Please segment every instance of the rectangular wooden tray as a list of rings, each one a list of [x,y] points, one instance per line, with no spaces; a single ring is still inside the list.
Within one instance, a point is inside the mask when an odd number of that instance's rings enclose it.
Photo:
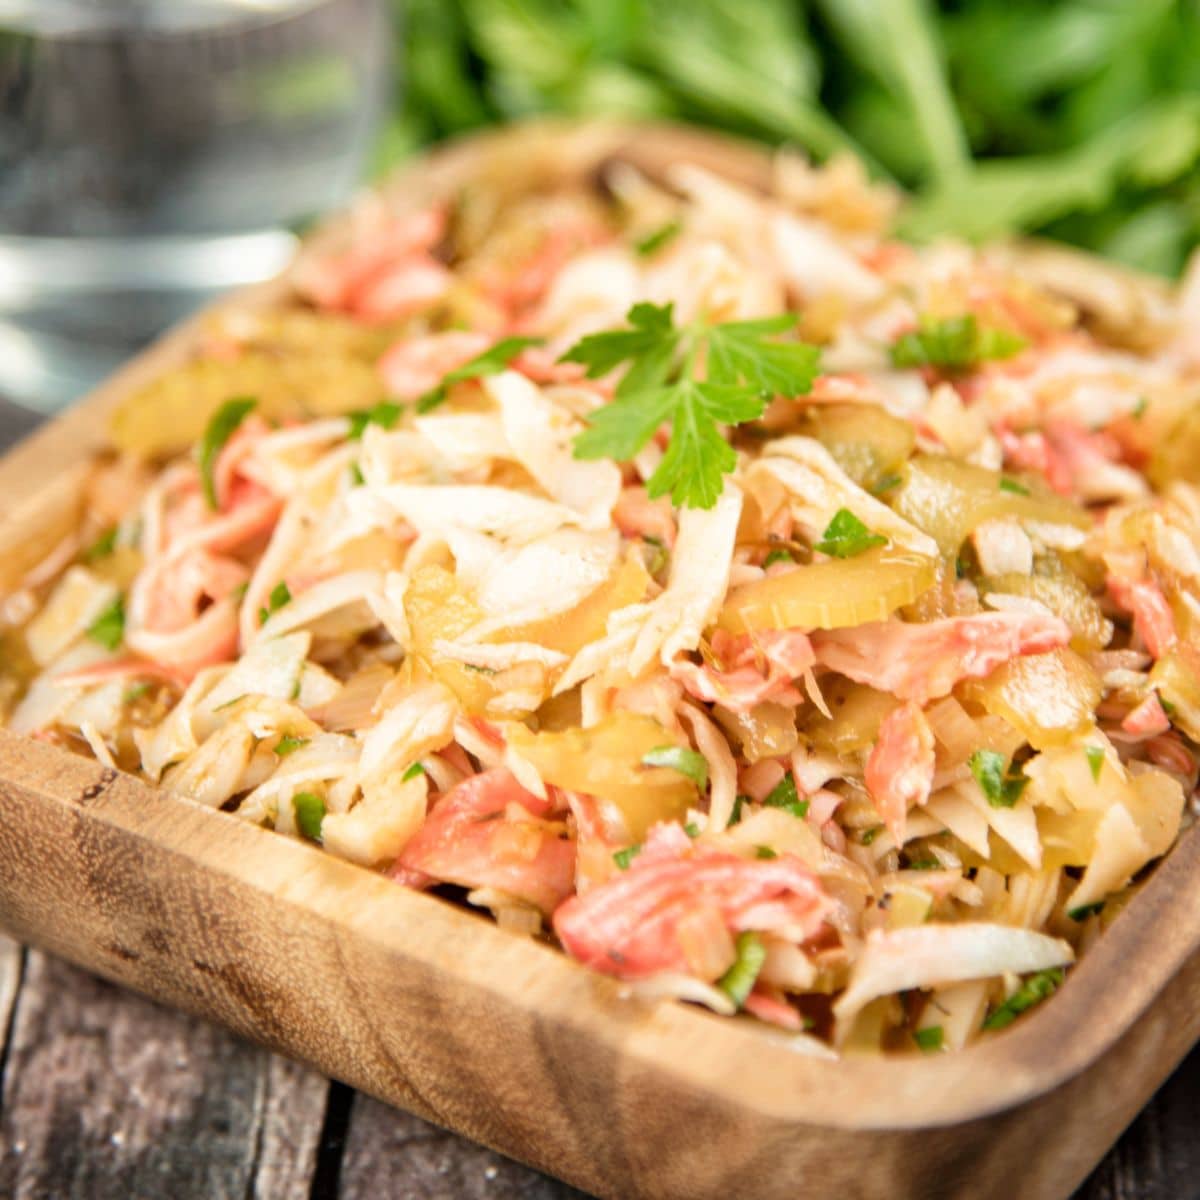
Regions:
[[[1037,1198],[1067,1196],[1200,1035],[1200,840],[1190,832],[1054,998],[1010,1030],[956,1056],[827,1061],[798,1053],[773,1031],[674,1003],[637,1001],[548,947],[501,931],[485,919],[222,813],[198,807],[80,757],[0,730],[0,923],[12,933],[163,1002],[197,1013],[381,1098],[602,1196],[621,1200],[748,1197]],[[187,354],[199,330],[193,321],[147,352],[89,399],[0,460],[0,589],[19,576],[77,519],[88,457],[103,444],[108,412],[127,391]],[[540,126],[472,139],[437,152],[393,181],[392,194],[416,204],[454,191],[491,156],[510,164],[549,150],[567,178],[618,154],[656,174],[670,160],[700,162],[750,184],[766,180],[765,155],[737,142],[674,127]],[[280,295],[280,282],[226,302],[258,306]]]

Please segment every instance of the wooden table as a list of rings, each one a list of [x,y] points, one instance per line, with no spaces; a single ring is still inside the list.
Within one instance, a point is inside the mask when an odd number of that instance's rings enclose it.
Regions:
[[[23,949],[0,934],[0,1197],[16,1200],[518,1200],[568,1200],[582,1195],[573,1189],[195,1019],[159,1007],[34,949]],[[1076,1196],[1075,1200],[1193,1200],[1200,1197],[1200,1048],[1176,1072]],[[0,400],[0,448],[34,427],[35,419]],[[1013,1163],[1013,1200],[1020,1200],[1020,1164]]]

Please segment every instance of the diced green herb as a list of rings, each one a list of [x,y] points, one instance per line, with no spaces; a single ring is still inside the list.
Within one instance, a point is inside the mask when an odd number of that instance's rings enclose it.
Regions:
[[[863,522],[848,509],[842,508],[837,511],[814,548],[821,552],[837,558],[848,558],[856,556],[873,547],[886,544],[887,539],[880,535],[872,533]]]
[[[986,749],[981,749],[974,752],[968,761],[969,768],[988,801],[994,807],[1012,808],[1016,804],[1028,782],[1027,778],[1019,770],[1014,771],[1007,765],[1003,756],[998,752]]]
[[[772,860],[778,857],[776,851],[770,847],[765,845],[757,845],[755,848],[755,855],[758,860]]]
[[[684,826],[684,830],[688,837],[694,839],[698,838],[702,832],[699,826],[693,822],[687,822]]]
[[[293,808],[297,827],[304,836],[316,841],[320,841],[323,821],[326,811],[325,801],[319,796],[310,792],[295,793],[292,799]]]
[[[897,487],[903,482],[903,477],[895,473],[890,473],[883,476],[873,484],[870,490],[875,495],[880,495]]]
[[[350,427],[348,437],[351,441],[361,439],[368,425],[375,424],[386,430],[392,430],[403,411],[403,406],[389,401],[381,401],[369,409],[351,413],[348,418]]]
[[[764,570],[779,562],[794,563],[795,559],[792,553],[785,549],[777,548],[770,551],[762,563]]]
[[[285,581],[279,581],[269,594],[267,605],[259,609],[260,624],[265,622],[271,615],[290,602],[292,598],[289,588]]]
[[[1176,705],[1165,698],[1160,691],[1159,696],[1159,702],[1165,715],[1169,718],[1173,718],[1177,712]]]
[[[1008,999],[994,1009],[985,1019],[982,1028],[989,1032],[1007,1027],[1020,1015],[1051,995],[1063,983],[1064,973],[1061,968],[1054,968],[1030,975]]]
[[[672,745],[665,745],[653,748],[644,755],[641,761],[645,767],[664,767],[674,770],[692,780],[702,792],[708,787],[708,766],[704,756],[691,748]]]
[[[295,735],[285,734],[277,741],[274,752],[279,757],[286,757],[309,743],[309,738]]]
[[[938,870],[942,869],[942,864],[936,858],[918,858],[907,862],[905,865],[908,870],[920,871],[931,870]]]
[[[1134,408],[1132,411],[1132,415],[1135,420],[1141,420],[1147,410],[1149,403],[1147,397],[1143,395],[1138,397]]]
[[[942,1026],[936,1025],[913,1031],[913,1040],[922,1051],[927,1053],[939,1051],[943,1048],[944,1030]]]
[[[766,949],[756,933],[748,931],[739,934],[736,940],[736,961],[716,984],[739,1009],[743,1007],[752,990],[766,958]]]
[[[125,621],[124,598],[118,595],[98,616],[87,629],[88,637],[110,651],[115,651],[123,641]]]
[[[1030,489],[1020,482],[1009,477],[1001,477],[998,486],[1001,491],[1024,496],[1030,496]]]
[[[407,782],[427,773],[425,768],[421,762],[416,761],[407,768],[401,777],[401,782]]]
[[[809,807],[809,800],[799,798],[796,783],[793,775],[788,774],[776,785],[766,797],[763,802],[765,806],[782,809],[794,816],[801,819],[806,818]]]
[[[876,825],[863,831],[860,837],[860,844],[864,846],[870,846],[884,829],[884,825]]]
[[[894,343],[891,353],[893,365],[903,368],[931,366],[950,371],[969,370],[984,361],[1010,358],[1026,347],[1026,341],[1018,335],[1001,329],[981,327],[973,314],[941,319],[922,318],[918,330],[904,334]]]
[[[537,337],[512,336],[503,338],[468,362],[446,374],[439,385],[419,398],[416,405],[417,412],[422,415],[432,411],[441,405],[447,397],[449,385],[459,382],[494,375],[503,372],[512,360],[528,347],[542,344],[544,339]]]
[[[132,683],[125,689],[122,695],[122,702],[126,704],[133,704],[145,696],[151,689],[151,683],[143,680]]]
[[[749,796],[743,795],[736,795],[729,822],[730,825],[734,825],[740,822],[742,818],[744,806],[752,802]]]
[[[82,552],[81,559],[84,563],[90,564],[109,556],[114,552],[118,527],[114,525],[105,530],[91,545]]]
[[[633,859],[643,850],[640,844],[628,846],[613,853],[613,860],[620,870],[628,870]]]
[[[1105,752],[1102,747],[1094,746],[1086,746],[1085,753],[1093,781],[1098,782],[1105,759]]]
[[[349,468],[349,472],[352,485],[356,487],[361,486],[365,483],[365,478],[358,462],[352,462]]]
[[[591,413],[588,428],[574,441],[576,458],[630,460],[666,422],[672,427],[666,452],[646,486],[651,498],[669,493],[675,506],[712,509],[721,493],[725,475],[734,470],[738,459],[721,428],[759,419],[772,395],[795,396],[808,392],[817,373],[819,353],[815,346],[777,338],[795,328],[794,315],[714,325],[699,319],[681,327],[674,323],[673,306],[642,302],[629,309],[626,329],[588,335],[569,349],[561,360],[585,365],[589,379],[602,377],[622,363],[630,363],[612,402]],[[704,378],[696,378],[698,363],[704,362]]]
[[[197,458],[204,494],[210,508],[215,511],[218,507],[214,473],[217,458],[221,450],[242,422],[258,404],[254,398],[243,397],[228,400],[214,413],[198,445]]]
[[[637,254],[642,257],[649,257],[667,245],[677,237],[683,229],[680,222],[673,220],[652,231],[634,243],[634,248]]]
[[[642,534],[642,540],[654,550],[653,555],[647,556],[646,568],[651,575],[658,575],[668,564],[670,560],[670,552],[665,542],[661,539],[652,535]]]
[[[1102,900],[1093,903],[1068,910],[1067,914],[1070,919],[1076,922],[1081,922],[1093,915],[1099,914],[1103,909],[1106,901]]]

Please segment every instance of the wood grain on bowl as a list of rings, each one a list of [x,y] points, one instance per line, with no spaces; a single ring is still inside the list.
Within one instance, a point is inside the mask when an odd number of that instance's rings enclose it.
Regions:
[[[957,1055],[830,1061],[797,1052],[786,1038],[750,1022],[720,1019],[682,1005],[631,1000],[614,981],[591,974],[547,946],[506,933],[484,919],[228,815],[199,807],[51,746],[0,732],[0,922],[14,934],[160,1000],[214,1020],[386,1100],[606,1197],[1060,1197],[1078,1183],[1200,1034],[1200,840],[1187,834],[1053,1000],[1010,1030]],[[68,532],[83,500],[85,462],[102,445],[108,413],[132,388],[189,353],[200,327],[193,322],[148,352],[86,402],[0,462],[0,586]],[[488,160],[516,170],[533,160],[575,178],[617,153],[654,173],[670,161],[698,161],[750,183],[766,179],[766,157],[739,143],[678,129],[548,126],[456,144],[397,177],[392,194],[416,205],[453,192]],[[252,306],[273,300],[286,281],[227,302]],[[336,223],[320,239],[341,237]]]

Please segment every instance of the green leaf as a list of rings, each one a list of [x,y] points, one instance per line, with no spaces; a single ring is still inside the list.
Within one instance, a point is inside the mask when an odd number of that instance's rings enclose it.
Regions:
[[[1098,783],[1105,759],[1105,752],[1102,747],[1094,746],[1086,746],[1085,753],[1093,780]]]
[[[326,806],[322,797],[310,792],[300,792],[291,797],[297,828],[304,836],[320,842],[323,820],[326,814]]]
[[[998,490],[1018,495],[1029,496],[1030,492],[1029,488],[1017,481],[1008,477],[1001,477],[998,486]]]
[[[752,802],[749,796],[743,795],[737,795],[734,803],[729,822],[731,826],[739,823],[742,818],[744,806]]]
[[[349,440],[360,440],[368,424],[374,424],[388,430],[393,428],[403,411],[402,405],[387,401],[382,401],[371,408],[349,414],[348,418],[350,425],[348,436]]]
[[[125,704],[132,704],[144,697],[151,689],[151,685],[148,681],[142,680],[133,683],[126,687],[122,695],[122,702]]]
[[[408,782],[426,773],[426,769],[421,762],[416,761],[407,768],[401,777],[401,782]]]
[[[643,766],[669,768],[691,779],[702,793],[708,786],[708,765],[703,755],[691,748],[672,745],[664,745],[653,748],[643,755],[641,762]]]
[[[870,846],[884,829],[884,825],[876,825],[863,831],[860,837],[860,844],[864,846]]]
[[[218,507],[214,475],[215,464],[221,450],[242,422],[258,404],[254,398],[243,397],[228,400],[218,408],[210,420],[198,445],[197,458],[204,494],[210,508],[215,511]]]
[[[714,383],[736,384],[741,383],[757,387],[765,397],[779,396],[792,397],[808,393],[818,372],[819,354],[817,347],[802,342],[771,340],[772,336],[789,331],[795,327],[795,318],[787,315],[776,318],[719,324],[708,330],[707,378]]]
[[[979,749],[974,752],[968,761],[969,768],[991,806],[1011,808],[1015,806],[1028,782],[1027,778],[1018,771],[1014,772],[1008,767],[1003,756],[998,752],[986,749]]]
[[[1063,983],[1064,973],[1060,967],[1031,974],[1009,998],[991,1012],[985,1020],[982,1029],[989,1031],[1003,1029],[1015,1021],[1017,1017],[1051,995]]]
[[[273,588],[269,594],[266,606],[261,607],[259,611],[260,624],[264,623],[272,614],[290,602],[292,598],[290,591],[286,582],[281,580]]]
[[[623,396],[589,414],[587,421],[588,427],[574,441],[574,456],[580,459],[610,459],[626,461],[634,457],[671,415],[674,408],[674,401],[669,389]]]
[[[750,930],[738,934],[736,941],[736,961],[716,984],[739,1009],[743,1007],[765,962],[766,950],[758,935]]]
[[[776,563],[783,562],[795,564],[795,559],[793,555],[790,551],[781,548],[777,548],[770,551],[767,555],[762,564],[764,569],[768,568]]]
[[[295,735],[285,734],[278,739],[273,752],[280,758],[286,757],[309,743],[309,738]]]
[[[755,847],[755,857],[759,860],[773,860],[778,857],[777,852],[770,847],[763,845],[759,845]]]
[[[650,257],[673,241],[682,232],[682,224],[676,220],[672,220],[657,228],[635,242],[634,247],[636,254],[641,257]]]
[[[891,348],[892,364],[900,368],[935,367],[950,371],[970,370],[983,361],[1012,357],[1026,346],[1024,338],[1005,330],[980,327],[974,315],[969,314],[941,319],[922,318],[918,329],[901,335]]]
[[[915,1043],[925,1053],[940,1051],[943,1047],[944,1030],[941,1025],[930,1026],[914,1031],[912,1036]]]
[[[356,487],[361,486],[365,483],[365,478],[358,462],[350,463],[349,472],[352,486]]]
[[[873,533],[848,509],[842,507],[834,515],[814,549],[836,558],[849,558],[861,554],[867,550],[887,543],[887,538]]]
[[[613,853],[613,860],[620,870],[628,870],[634,857],[640,853],[643,847],[639,844],[626,847]]]
[[[684,826],[684,830],[688,837],[692,839],[698,838],[702,832],[699,826],[693,822],[687,822]]]
[[[643,302],[634,305],[626,315],[629,329],[603,332],[586,336],[566,351],[558,361],[579,363],[585,367],[588,378],[600,378],[625,361],[640,358],[650,352],[658,351],[666,343],[677,345],[680,332],[673,325],[673,304],[659,305]]]
[[[87,629],[87,636],[110,651],[115,651],[121,644],[124,637],[125,619],[124,600],[122,596],[118,596],[100,614]]]
[[[1090,916],[1099,914],[1105,906],[1105,901],[1101,900],[1093,903],[1068,910],[1067,915],[1072,921],[1081,922],[1089,918]]]
[[[110,527],[103,533],[87,548],[82,553],[80,557],[83,563],[90,564],[109,556],[114,552],[118,527],[114,525]]]
[[[809,799],[800,799],[793,774],[788,774],[778,783],[766,797],[763,802],[765,806],[783,809],[798,818],[802,819],[806,817],[809,809]]]
[[[522,336],[509,336],[499,340],[489,348],[462,365],[447,373],[443,378],[443,386],[454,383],[498,374],[504,371],[512,360],[528,347],[541,345],[545,342],[542,337]]]

